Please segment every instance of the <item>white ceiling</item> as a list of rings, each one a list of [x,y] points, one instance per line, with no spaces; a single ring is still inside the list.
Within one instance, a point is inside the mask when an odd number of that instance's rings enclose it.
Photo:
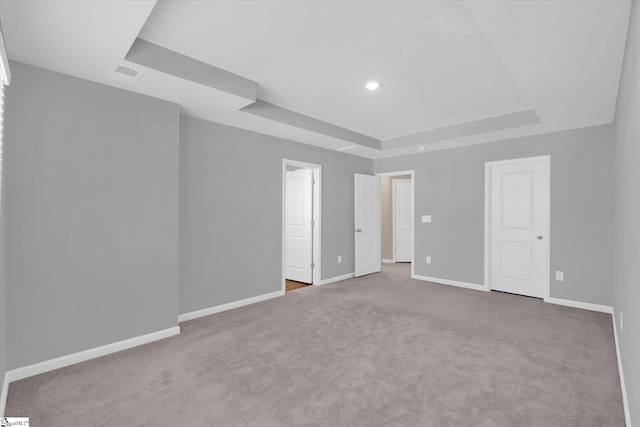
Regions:
[[[375,158],[418,152],[417,145],[433,150],[607,123],[613,121],[631,1],[483,1],[463,2],[441,1],[207,1],[84,1],[5,1],[0,1],[0,12],[10,59],[179,103],[183,114],[332,149],[356,146],[344,152]],[[123,61],[136,37],[257,82],[259,100],[386,142],[410,135],[408,146],[379,150],[239,111],[251,102],[219,90],[136,64],[132,66],[144,72],[131,83],[114,78],[113,67]],[[540,121],[477,134],[469,123],[522,112],[532,110]],[[426,136],[444,135],[441,128],[470,129],[436,141]],[[363,83],[378,78],[384,85],[375,93],[365,90]]]
[[[380,139],[386,139],[448,125],[529,108],[528,104],[464,2],[369,2],[287,2],[160,2],[143,28],[140,38],[259,82],[259,97],[271,103]],[[384,85],[373,94],[362,86],[370,79],[380,80]],[[193,40],[227,40],[233,43],[193,43]]]

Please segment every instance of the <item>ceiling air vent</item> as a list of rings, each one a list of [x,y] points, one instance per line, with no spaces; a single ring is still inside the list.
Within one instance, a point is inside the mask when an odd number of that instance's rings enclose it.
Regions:
[[[118,65],[115,70],[116,73],[120,73],[132,78],[135,78],[139,73],[138,71],[132,68],[126,67],[127,66]]]
[[[125,81],[130,83],[134,81],[139,77],[142,72],[129,66],[120,64],[116,64],[113,69],[112,76],[119,80]]]

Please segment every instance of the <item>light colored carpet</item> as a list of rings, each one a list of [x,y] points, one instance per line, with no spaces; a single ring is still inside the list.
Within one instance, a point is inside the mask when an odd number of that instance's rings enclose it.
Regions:
[[[382,273],[325,286],[304,288],[277,299],[183,323],[178,336],[10,384],[6,415],[31,417],[32,426],[175,426],[587,426],[623,426],[624,419],[611,319],[610,315],[546,304],[536,299],[494,292],[487,293],[409,280],[408,265],[385,265]]]

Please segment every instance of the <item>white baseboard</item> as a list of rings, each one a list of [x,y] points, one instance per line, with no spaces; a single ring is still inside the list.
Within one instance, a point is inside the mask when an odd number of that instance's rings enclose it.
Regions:
[[[178,318],[178,322],[182,322],[190,320],[236,308],[252,304],[285,295],[285,291],[281,290],[270,293],[248,298],[241,300],[228,303],[179,315]]]
[[[382,263],[395,263],[395,260],[391,259],[382,259]]]
[[[595,304],[563,299],[550,297],[543,300],[547,303],[577,308],[606,313],[613,314],[613,307],[609,306]]]
[[[349,273],[340,276],[336,276],[328,279],[321,280],[317,285],[319,285],[319,286],[333,283],[349,279],[354,277],[354,273]]]
[[[2,389],[0,397],[0,418],[5,416],[5,411],[8,392],[8,387],[9,383],[7,379],[6,374],[2,385]]]
[[[483,291],[487,291],[486,287],[483,285],[471,283],[457,281],[446,279],[437,278],[413,274],[411,277],[415,279],[435,283],[459,287],[463,288]]]
[[[2,391],[2,401],[0,401],[0,414],[4,414],[9,383],[64,367],[138,346],[173,336],[180,334],[180,327],[177,326],[167,329],[151,333],[86,350],[15,369],[6,372]]]
[[[614,333],[614,337],[616,350],[617,359],[621,388],[625,418],[625,423],[627,427],[631,427],[631,421],[628,400],[625,381],[624,376],[621,356],[620,351],[618,338],[616,317],[615,314],[615,310],[613,310],[612,315]]]

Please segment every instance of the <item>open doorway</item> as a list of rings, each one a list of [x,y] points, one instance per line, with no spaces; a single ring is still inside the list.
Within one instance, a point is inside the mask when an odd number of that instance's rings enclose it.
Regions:
[[[381,252],[382,262],[386,264],[409,263],[412,265],[406,267],[408,273],[409,269],[413,275],[414,245],[414,171],[397,171],[399,172],[381,173],[377,174],[381,179]]]
[[[283,159],[283,168],[282,249],[282,288],[285,293],[311,285],[320,283],[321,217],[321,165]]]

